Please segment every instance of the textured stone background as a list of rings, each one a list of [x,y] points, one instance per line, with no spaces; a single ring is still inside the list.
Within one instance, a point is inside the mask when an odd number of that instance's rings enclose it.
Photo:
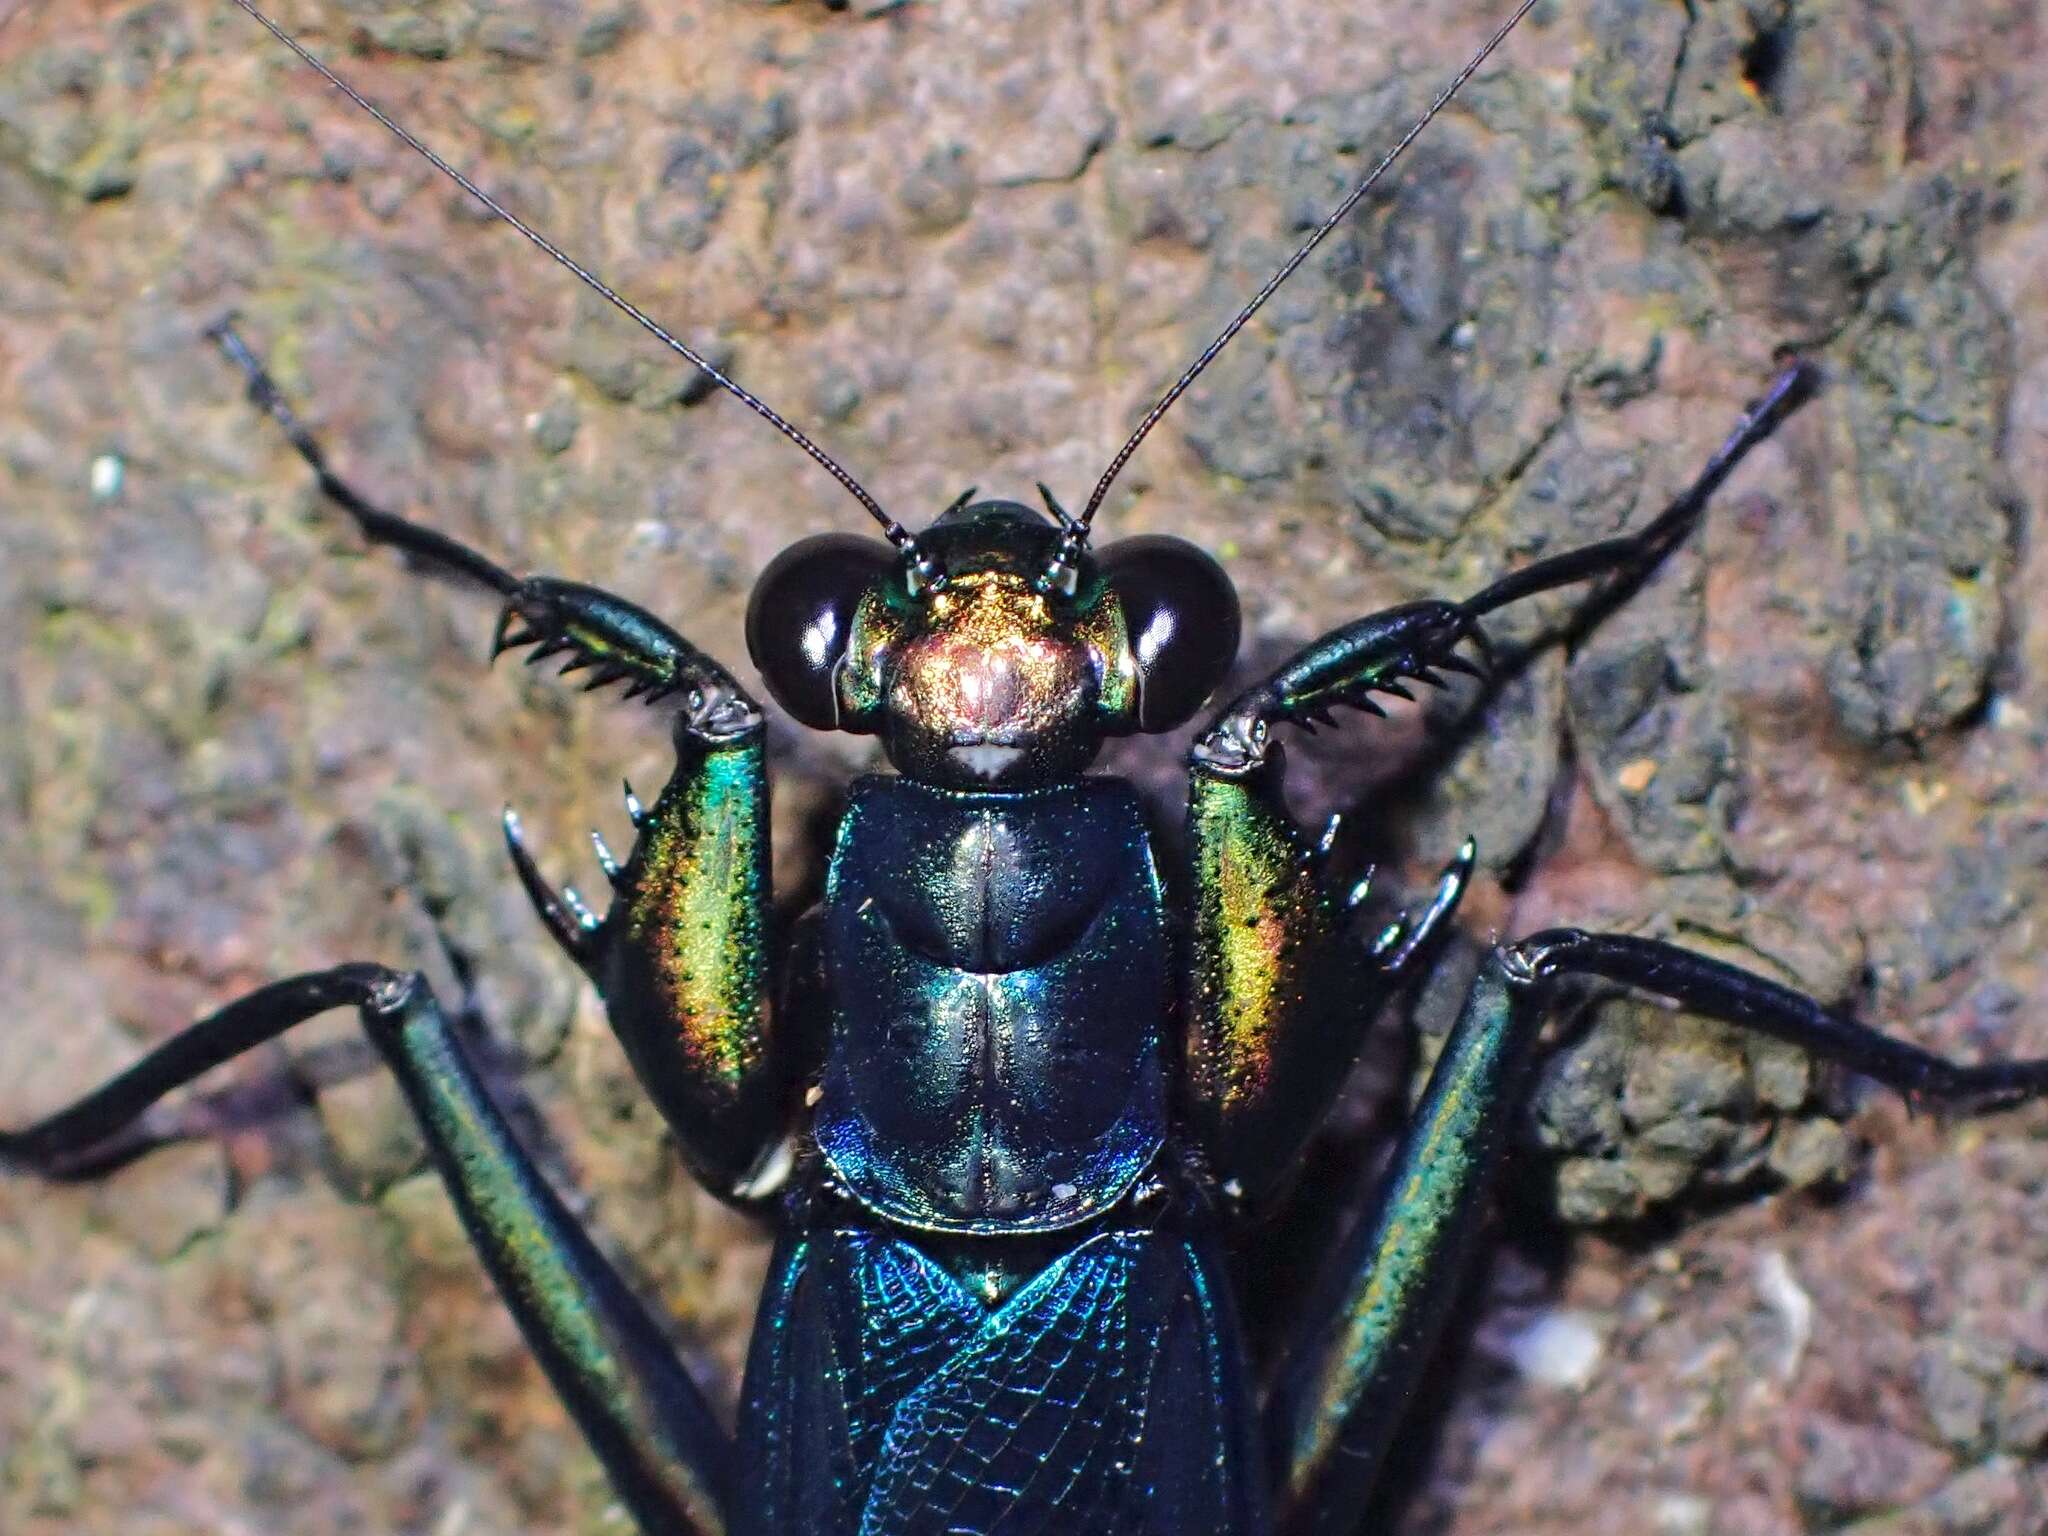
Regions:
[[[2048,633],[2033,619],[2048,557],[2028,535],[2048,484],[2048,8],[2035,0],[1904,6],[1876,0],[1547,0],[1506,55],[1146,447],[1105,520],[1200,538],[1237,576],[1258,661],[1380,602],[1447,588],[1645,516],[1695,469],[1790,346],[1826,368],[1826,392],[1738,474],[1700,538],[1592,635],[1543,652],[1439,753],[1412,717],[1323,737],[1300,760],[1304,806],[1370,797],[1361,849],[1420,879],[1470,829],[1490,871],[1468,910],[1475,938],[1566,918],[1686,936],[1960,1053],[2048,1053]],[[495,846],[498,805],[516,801],[559,870],[591,879],[582,827],[624,835],[616,779],[661,780],[663,726],[509,669],[483,673],[489,609],[360,549],[198,335],[230,309],[361,485],[518,565],[616,585],[737,664],[748,581],[792,537],[859,521],[831,483],[473,211],[219,0],[0,0],[0,972],[0,1123],[28,1119],[259,979],[348,956],[428,959],[435,918],[479,965],[502,1078],[700,1367],[734,1379],[762,1237],[688,1188],[569,967],[548,951]],[[1495,1],[923,0],[882,15],[730,0],[285,0],[279,14],[455,159],[806,424],[913,523],[965,486],[1082,495],[1136,413],[1499,14]],[[1391,1528],[1459,1536],[2035,1533],[2048,1528],[2048,1114],[1946,1125],[1649,1006],[1608,1005],[1571,1023],[1523,1140],[1505,1230],[1382,1516]],[[0,1181],[0,1528],[13,1536],[621,1531],[623,1523],[472,1265],[390,1090],[340,1017],[226,1073],[203,1136],[89,1188]],[[1414,1053],[1391,1028],[1250,1283],[1269,1326],[1303,1257],[1368,1178]],[[868,746],[783,732],[775,755],[781,888],[815,887],[820,827]],[[1119,753],[1172,818],[1177,743]]]

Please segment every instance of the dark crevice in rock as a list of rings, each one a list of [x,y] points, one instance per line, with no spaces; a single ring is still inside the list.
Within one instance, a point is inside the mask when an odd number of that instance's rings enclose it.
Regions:
[[[1773,114],[1781,110],[1778,89],[1791,58],[1794,33],[1790,23],[1762,28],[1740,51],[1741,78]]]

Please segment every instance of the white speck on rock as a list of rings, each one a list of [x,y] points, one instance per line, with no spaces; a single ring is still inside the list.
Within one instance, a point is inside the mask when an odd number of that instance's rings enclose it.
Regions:
[[[1508,1353],[1516,1368],[1526,1377],[1541,1384],[1571,1391],[1582,1390],[1592,1382],[1604,1350],[1601,1332],[1593,1318],[1584,1312],[1562,1309],[1545,1313],[1509,1340]]]
[[[1764,1302],[1780,1319],[1785,1333],[1775,1371],[1781,1380],[1788,1381],[1795,1376],[1811,1337],[1814,1307],[1811,1296],[1796,1279],[1782,1250],[1768,1249],[1758,1255],[1755,1266],[1755,1284]]]
[[[1712,1506],[1704,1499],[1692,1494],[1666,1494],[1656,1502],[1654,1519],[1657,1536],[1707,1536],[1712,1527]]]
[[[90,493],[95,501],[104,502],[111,501],[120,495],[125,479],[125,462],[119,454],[105,452],[92,460],[89,472]]]

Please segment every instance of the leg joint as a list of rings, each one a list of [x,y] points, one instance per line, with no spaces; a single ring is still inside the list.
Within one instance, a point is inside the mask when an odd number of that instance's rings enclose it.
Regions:
[[[1574,954],[1594,945],[1595,937],[1578,929],[1556,928],[1541,931],[1526,938],[1499,946],[1498,954],[1505,975],[1511,983],[1525,988],[1539,985],[1572,968],[1569,963]]]
[[[358,1005],[369,1020],[380,1022],[391,1019],[403,1013],[417,998],[428,990],[428,984],[420,972],[397,972],[374,962],[345,968],[360,973],[361,999]]]

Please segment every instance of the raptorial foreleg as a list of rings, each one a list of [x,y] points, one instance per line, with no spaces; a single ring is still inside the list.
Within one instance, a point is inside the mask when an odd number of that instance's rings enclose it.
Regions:
[[[1290,818],[1284,800],[1279,729],[1327,723],[1341,706],[1382,714],[1381,697],[1413,699],[1412,685],[1441,686],[1446,672],[1482,673],[1491,651],[1480,620],[1508,603],[1568,584],[1628,580],[1647,571],[1691,530],[1710,497],[1737,464],[1811,390],[1813,373],[1799,364],[1784,371],[1686,490],[1639,531],[1540,560],[1462,601],[1429,599],[1367,615],[1320,637],[1221,709],[1191,747],[1188,825],[1193,896],[1186,1052],[1193,1124],[1218,1175],[1253,1197],[1280,1182],[1334,1098],[1377,1001],[1450,912],[1469,877],[1469,856],[1445,872],[1437,901],[1413,931],[1389,931],[1367,964],[1349,934],[1347,893],[1332,883],[1318,850]]]
[[[380,508],[341,478],[250,348],[225,321],[210,333],[246,379],[251,400],[276,420],[326,492],[370,540],[396,549],[426,568],[486,586],[502,599],[492,655],[526,647],[529,665],[561,657],[563,674],[583,674],[586,691],[622,683],[625,696],[654,704],[673,699],[677,770],[650,811],[627,795],[638,838],[623,862],[592,834],[613,895],[594,910],[573,887],[552,889],[526,845],[517,816],[507,810],[504,826],[514,868],[550,935],[593,980],[605,998],[608,1018],[640,1080],[670,1125],[693,1172],[721,1198],[739,1198],[750,1174],[779,1142],[794,1064],[773,1031],[768,1008],[771,904],[763,712],[722,666],[645,609],[601,589],[552,577],[516,575],[461,542]]]
[[[1187,1085],[1192,1124],[1212,1168],[1227,1191],[1255,1205],[1274,1190],[1295,1166],[1345,1081],[1381,1003],[1395,995],[1414,964],[1450,921],[1469,883],[1476,851],[1469,842],[1442,872],[1433,897],[1417,917],[1400,916],[1369,945],[1358,935],[1354,907],[1365,889],[1333,879],[1324,851],[1301,833],[1280,796],[1277,762],[1248,775],[1225,777],[1194,768],[1189,789],[1192,931]]]

